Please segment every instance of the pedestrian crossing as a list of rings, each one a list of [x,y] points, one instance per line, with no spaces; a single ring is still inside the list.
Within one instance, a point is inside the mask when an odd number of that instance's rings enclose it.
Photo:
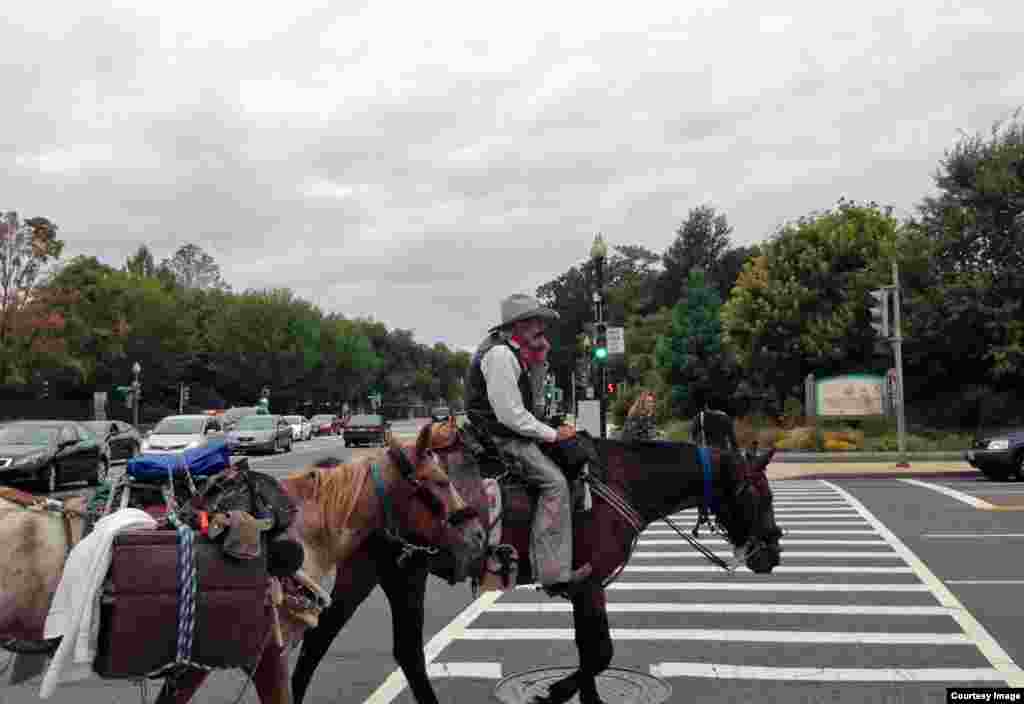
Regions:
[[[776,520],[784,532],[782,563],[769,575],[756,575],[742,565],[731,574],[708,562],[670,529],[656,524],[646,530],[622,576],[607,589],[609,619],[615,646],[614,667],[637,669],[668,680],[689,692],[707,682],[800,687],[807,683],[927,683],[940,692],[950,685],[1024,686],[1024,673],[924,564],[852,495],[828,481],[790,480],[774,484]],[[549,598],[530,586],[484,596],[471,617],[432,641],[427,650],[432,675],[444,679],[451,692],[477,698],[503,676],[537,668],[574,665],[577,661],[570,603]],[[731,547],[723,538],[702,532],[701,542],[721,557],[732,557]],[[394,680],[389,690],[380,689],[366,703],[384,704],[399,696]],[[695,524],[696,509],[673,516],[685,527]]]

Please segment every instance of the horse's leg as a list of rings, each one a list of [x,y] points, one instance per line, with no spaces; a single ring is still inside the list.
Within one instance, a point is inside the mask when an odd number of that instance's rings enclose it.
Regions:
[[[575,632],[575,639],[580,658],[580,669],[551,685],[546,695],[535,697],[532,704],[565,704],[579,691],[581,704],[602,704],[596,686],[596,676],[609,667],[613,654],[613,650],[606,608],[606,598],[603,588],[583,590],[572,598]]]
[[[292,691],[295,704],[301,704],[309,684],[316,668],[341,630],[378,583],[375,561],[367,546],[362,548],[336,572],[336,579],[331,598],[331,605],[321,613],[317,627],[305,632],[300,652],[292,677]]]
[[[417,704],[437,704],[438,700],[428,677],[423,645],[424,613],[425,594],[428,571],[425,565],[417,564],[403,568],[396,565],[393,557],[383,557],[378,572],[381,585],[387,595],[392,613],[394,657],[401,668],[409,684],[410,689]]]
[[[265,647],[259,662],[251,677],[261,704],[292,704],[292,700],[288,672],[288,652],[286,648],[280,647],[271,640]]]
[[[201,670],[190,669],[183,672],[175,678],[164,678],[162,686],[154,704],[188,704],[199,688],[206,680],[208,673]]]
[[[579,683],[581,704],[600,704],[601,700],[596,689],[596,677],[610,666],[614,650],[611,638],[606,605],[606,594],[603,588],[596,588],[578,594],[573,600],[573,607],[576,644],[580,657]]]

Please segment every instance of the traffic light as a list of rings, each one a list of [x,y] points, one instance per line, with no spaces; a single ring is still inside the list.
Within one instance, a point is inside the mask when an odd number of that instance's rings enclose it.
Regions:
[[[870,324],[878,336],[884,339],[888,339],[890,335],[890,324],[889,293],[888,289],[869,290],[869,294],[873,300],[874,305],[869,305]]]
[[[596,326],[597,338],[593,350],[593,356],[595,361],[600,362],[604,362],[608,357],[607,342],[606,327],[604,323],[598,323]]]
[[[49,385],[47,380],[43,380],[42,385],[42,398],[46,399],[49,398]]]
[[[183,405],[188,405],[190,400],[190,388],[188,385],[184,385],[182,392],[182,399]]]
[[[607,393],[611,395],[615,393],[616,389],[616,384],[614,383],[608,383],[607,386]]]

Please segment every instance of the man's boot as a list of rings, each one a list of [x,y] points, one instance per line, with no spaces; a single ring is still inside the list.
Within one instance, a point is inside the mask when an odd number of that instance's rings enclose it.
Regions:
[[[552,596],[564,596],[569,599],[578,592],[585,586],[592,574],[592,567],[590,563],[586,563],[575,570],[571,572],[569,580],[564,582],[560,582],[544,587],[544,590]]]

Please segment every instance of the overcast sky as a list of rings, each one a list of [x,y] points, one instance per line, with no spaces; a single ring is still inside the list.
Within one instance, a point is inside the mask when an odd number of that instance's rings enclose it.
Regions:
[[[0,209],[56,220],[70,257],[84,252],[117,267],[142,242],[162,259],[184,242],[197,242],[214,256],[234,288],[286,286],[328,310],[350,316],[371,315],[391,328],[413,329],[418,342],[470,348],[498,318],[501,297],[534,289],[587,257],[594,234],[602,230],[610,244],[641,244],[662,253],[690,208],[709,202],[728,216],[736,245],[764,240],[781,221],[831,206],[840,196],[891,204],[905,214],[929,191],[937,162],[963,131],[984,131],[1024,102],[1024,3],[913,0],[905,10],[893,2],[449,2],[228,2],[224,0],[119,3],[35,1],[8,4],[0,21],[0,82],[5,100],[0,132]]]

